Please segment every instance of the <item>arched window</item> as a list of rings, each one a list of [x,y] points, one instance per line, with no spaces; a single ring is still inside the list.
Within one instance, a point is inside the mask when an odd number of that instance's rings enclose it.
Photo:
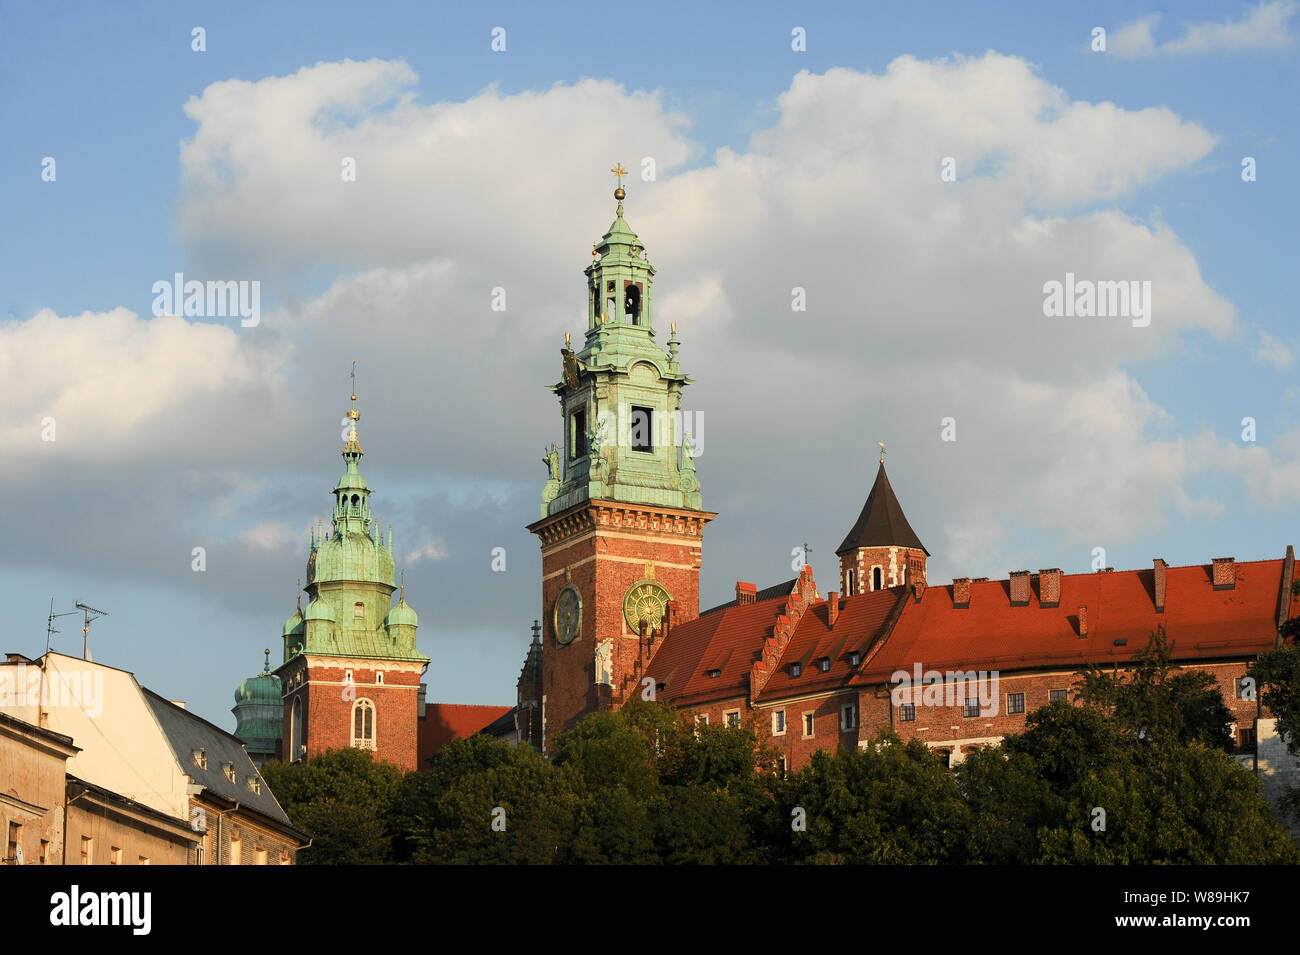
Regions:
[[[626,296],[624,306],[624,312],[630,324],[635,325],[640,325],[641,311],[640,288],[634,284],[626,287]]]
[[[371,701],[365,698],[356,700],[352,709],[352,740],[351,745],[356,748],[375,750],[375,708]]]
[[[855,578],[855,570],[849,569],[846,574],[845,589],[845,597],[852,596],[854,592]]]
[[[291,709],[291,719],[290,736],[291,746],[289,757],[291,762],[301,758],[301,752],[303,744],[303,723],[301,697],[295,697]]]
[[[873,570],[873,589],[876,590],[882,589],[882,585],[883,581],[882,576],[882,569],[876,566]]]

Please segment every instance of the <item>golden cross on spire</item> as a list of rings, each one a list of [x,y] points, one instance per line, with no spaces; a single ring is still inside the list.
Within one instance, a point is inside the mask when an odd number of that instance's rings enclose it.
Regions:
[[[880,463],[883,464],[885,459],[886,447],[884,442],[878,442],[880,449]]]
[[[622,188],[622,177],[628,175],[628,170],[619,163],[615,163],[610,172],[618,177],[618,184],[619,188]]]

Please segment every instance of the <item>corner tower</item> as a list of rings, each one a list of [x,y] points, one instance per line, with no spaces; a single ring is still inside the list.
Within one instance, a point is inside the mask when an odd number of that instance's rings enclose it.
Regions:
[[[925,580],[927,552],[908,522],[887,477],[884,464],[884,447],[882,443],[879,467],[875,480],[857,520],[836,552],[840,560],[840,585],[845,596],[909,583],[914,580]]]
[[[543,737],[569,728],[588,712],[616,707],[641,690],[641,675],[669,626],[698,617],[703,528],[716,514],[703,510],[694,460],[703,433],[699,422],[682,413],[682,390],[691,381],[680,368],[675,324],[671,326],[666,352],[656,341],[653,283],[655,271],[642,244],[623,216],[622,166],[613,167],[618,178],[616,218],[594,249],[587,269],[587,330],[578,352],[566,332],[561,380],[551,387],[559,401],[563,432],[562,448],[552,444],[544,460],[549,473],[542,495],[540,520],[529,526],[542,546],[542,697]]]
[[[392,529],[384,542],[369,506],[370,489],[359,468],[363,453],[356,428],[359,417],[354,384],[349,429],[342,452],[346,468],[333,490],[334,505],[331,532],[312,528],[305,591],[310,599],[306,610],[291,617],[284,627],[284,662],[276,671],[283,693],[284,759],[292,762],[334,749],[353,747],[371,750],[375,757],[407,769],[417,769],[417,730],[419,681],[430,659],[416,649],[417,616],[404,599],[404,589],[396,606],[391,600],[395,587]]]

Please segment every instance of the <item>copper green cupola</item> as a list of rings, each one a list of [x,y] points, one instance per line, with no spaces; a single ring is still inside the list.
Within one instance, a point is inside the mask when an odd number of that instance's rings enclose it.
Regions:
[[[359,470],[363,452],[357,428],[361,415],[356,406],[354,367],[354,384],[342,454],[346,466],[333,491],[332,528],[312,528],[305,590],[310,600],[304,612],[289,619],[284,628],[285,661],[300,653],[428,662],[428,658],[417,650],[415,614],[402,600],[397,616],[390,620],[390,606],[396,589],[392,526],[385,540],[372,513],[369,486]]]
[[[702,510],[694,459],[703,430],[682,409],[682,388],[691,382],[679,366],[676,327],[671,325],[666,351],[657,341],[653,292],[655,273],[643,242],[624,217],[623,167],[617,164],[612,171],[619,179],[615,218],[601,239],[592,245],[592,260],[584,271],[587,281],[587,326],[582,346],[575,352],[569,333],[562,349],[562,380],[551,388],[559,397],[564,421],[564,449],[551,448],[544,460],[551,474],[543,493],[541,515],[544,519],[590,499]]]

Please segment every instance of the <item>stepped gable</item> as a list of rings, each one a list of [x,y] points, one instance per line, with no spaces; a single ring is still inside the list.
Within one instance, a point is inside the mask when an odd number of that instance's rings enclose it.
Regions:
[[[928,586],[917,601],[909,596],[894,630],[868,666],[851,683],[858,686],[887,683],[895,670],[911,671],[917,662],[926,670],[979,669],[1007,671],[1030,669],[1077,669],[1087,663],[1105,665],[1129,663],[1147,644],[1151,632],[1164,623],[1178,661],[1200,661],[1248,656],[1276,646],[1279,620],[1300,611],[1300,599],[1284,590],[1285,561],[1280,559],[1237,563],[1225,558],[1212,564],[1142,570],[1060,575],[1058,606],[1044,605],[1040,598],[1043,575],[1035,575],[1022,604],[1012,604],[1012,580],[969,582],[969,606],[954,606],[954,586]],[[1158,612],[1151,579],[1158,572],[1162,577],[1163,612]],[[1216,587],[1216,573],[1231,580]]]
[[[781,658],[779,668],[774,672],[759,696],[759,702],[768,702],[800,694],[825,691],[850,684],[856,673],[869,666],[874,653],[878,652],[909,600],[912,588],[900,586],[844,598],[835,594],[811,607],[803,616]],[[832,625],[830,599],[837,600],[839,608]],[[800,676],[792,676],[790,664],[801,663]],[[823,659],[829,659],[830,670],[823,672],[818,663]],[[860,655],[858,667],[851,664],[851,655],[856,652]]]
[[[842,556],[862,547],[883,546],[912,547],[929,554],[908,522],[890,484],[882,460],[875,481],[857,520],[836,552],[837,556]]]

